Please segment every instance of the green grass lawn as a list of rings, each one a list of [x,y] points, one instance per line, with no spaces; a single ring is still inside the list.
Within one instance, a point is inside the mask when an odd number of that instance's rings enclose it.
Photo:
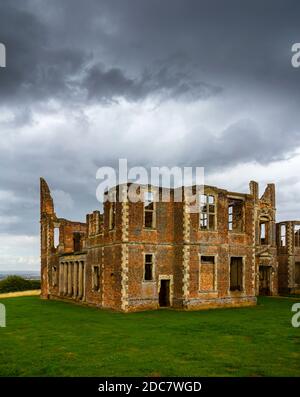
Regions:
[[[189,312],[169,310],[124,314],[84,307],[62,302],[41,300],[37,297],[20,297],[1,300],[7,311],[7,328],[0,328],[0,376],[209,376],[300,376],[300,328],[291,327],[291,305],[297,301],[287,298],[260,298],[257,307]]]

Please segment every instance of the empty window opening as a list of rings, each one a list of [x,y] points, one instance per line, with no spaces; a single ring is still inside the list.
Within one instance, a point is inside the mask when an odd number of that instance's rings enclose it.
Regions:
[[[201,263],[207,263],[214,264],[215,262],[215,257],[213,256],[201,256]]]
[[[54,230],[54,247],[57,248],[59,244],[59,237],[60,233],[59,231],[59,227],[55,227]]]
[[[296,247],[300,247],[300,225],[295,225],[294,228],[294,237],[295,245]]]
[[[93,290],[97,292],[100,290],[100,267],[98,266],[93,266],[92,278],[93,280]]]
[[[230,199],[228,203],[228,230],[235,232],[242,232],[244,227],[244,221],[243,217],[244,209],[244,204],[243,200],[235,199]]]
[[[228,228],[231,232],[233,229],[233,206],[231,205],[229,205],[228,210]]]
[[[111,230],[115,228],[116,224],[116,204],[115,202],[111,202],[110,204],[109,213],[109,229]]]
[[[241,257],[231,257],[230,268],[230,291],[242,291],[243,289],[243,258]]]
[[[264,245],[266,245],[270,243],[270,220],[267,218],[263,217],[260,219],[259,226],[259,244]]]
[[[144,267],[145,265],[144,272],[144,280],[147,281],[152,281],[153,279],[153,254],[146,254],[145,257],[145,262]]]
[[[286,247],[286,225],[281,225],[280,228],[280,246],[282,247]]]
[[[208,195],[204,194],[200,196],[200,228],[203,230],[214,230],[215,228],[215,197],[212,195]]]
[[[73,246],[74,252],[78,252],[82,250],[81,234],[77,232],[73,233]]]
[[[154,201],[154,193],[149,191],[144,194],[144,227],[146,228],[150,228],[150,229],[155,227],[154,206],[155,208]]]
[[[260,223],[260,242],[262,245],[267,244],[267,238],[266,227],[266,223]]]

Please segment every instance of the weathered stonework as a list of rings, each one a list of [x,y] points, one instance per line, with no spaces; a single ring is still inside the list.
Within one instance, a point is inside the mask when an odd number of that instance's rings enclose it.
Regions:
[[[190,268],[190,212],[189,205],[184,200],[183,207],[183,289],[183,303],[185,307],[188,303],[189,297],[189,290]]]
[[[78,303],[128,312],[137,310],[156,309],[162,306],[195,310],[206,308],[255,305],[258,293],[277,295],[278,263],[275,227],[275,188],[273,184],[268,185],[263,195],[259,197],[257,182],[250,182],[250,194],[231,192],[211,186],[204,186],[203,198],[208,201],[201,204],[200,213],[191,212],[187,201],[176,202],[174,190],[170,190],[170,202],[156,201],[147,215],[144,203],[120,200],[115,203],[105,200],[103,213],[96,211],[86,216],[86,223],[69,221],[56,216],[50,191],[45,181],[41,178],[41,258],[42,298],[64,299]],[[131,185],[121,185],[116,187],[117,196],[124,194]],[[287,268],[286,280],[291,285],[290,264]],[[162,194],[162,189],[151,187],[153,194]],[[139,186],[138,190],[144,194],[150,187]],[[55,229],[59,229],[59,241],[55,243]],[[150,215],[153,222],[150,228],[146,223]]]
[[[122,247],[121,270],[121,307],[123,311],[128,311],[128,268],[129,264],[128,257],[128,230],[129,224],[128,203],[126,198],[127,190],[127,186],[122,186],[122,194],[124,198],[122,205]]]
[[[277,237],[278,253],[279,269],[278,274],[279,280],[278,285],[280,293],[285,293],[300,294],[300,238],[299,233],[296,232],[296,227],[300,228],[300,221],[284,221],[277,224]]]

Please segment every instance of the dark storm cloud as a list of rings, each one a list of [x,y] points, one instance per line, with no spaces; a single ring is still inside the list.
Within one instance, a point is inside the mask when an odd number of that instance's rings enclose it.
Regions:
[[[7,67],[1,70],[0,77],[0,105],[8,106],[10,105],[23,106],[25,102],[29,106],[37,100],[47,100],[55,96],[67,95],[70,90],[68,82],[78,71],[82,65],[85,59],[84,52],[67,48],[59,49],[50,46],[49,37],[50,32],[32,12],[30,8],[24,9],[15,2],[7,2],[5,1],[0,3],[0,39],[5,45],[7,49]]]
[[[88,98],[97,99],[101,101],[112,101],[119,97],[125,98],[131,101],[136,101],[147,97],[148,94],[157,95],[164,100],[170,98],[177,99],[190,100],[205,99],[220,92],[221,88],[216,86],[195,80],[188,75],[180,71],[172,71],[171,68],[163,67],[156,73],[145,71],[140,79],[133,79],[127,78],[119,68],[114,68],[106,70],[98,66],[90,68],[82,83],[88,92]]]
[[[76,0],[53,1],[49,3],[26,0],[22,3],[15,1],[2,1],[0,8],[0,39],[6,44],[8,51],[8,67],[0,75],[0,99],[3,105],[11,101],[22,102],[46,101],[52,98],[63,100],[65,105],[78,101],[84,102],[87,97],[99,101],[109,102],[121,97],[131,100],[139,100],[151,95],[159,95],[163,98],[178,98],[182,100],[196,100],[218,94],[222,88],[240,84],[242,89],[247,89],[248,84],[261,84],[278,93],[285,93],[299,97],[300,74],[292,70],[290,64],[290,46],[297,40],[299,1],[287,1],[242,2],[234,1],[189,1],[188,7],[182,0],[167,1],[91,1],[84,2]]]
[[[16,2],[6,2],[0,3],[0,38],[7,48],[8,67],[2,70],[0,76],[0,104],[4,105],[13,104],[21,107],[25,101],[31,105],[38,101],[47,101],[53,98],[69,102],[76,101],[83,102],[88,99],[95,99],[99,101],[109,102],[121,97],[131,100],[140,100],[151,94],[157,94],[164,98],[179,98],[189,100],[206,98],[219,92],[220,88],[212,84],[200,81],[186,71],[176,70],[176,64],[173,69],[161,64],[156,72],[147,70],[147,65],[142,65],[139,71],[131,73],[126,70],[126,65],[123,65],[124,70],[113,65],[103,65],[102,59],[97,57],[97,46],[93,52],[88,42],[95,43],[95,37],[103,37],[103,27],[90,28],[86,30],[84,40],[81,35],[82,30],[78,29],[76,36],[69,40],[68,34],[62,38],[55,33],[55,21],[44,21],[38,12],[39,7],[33,7],[38,3],[25,2],[28,7],[22,7]],[[77,10],[72,3],[67,2],[63,7],[64,25],[72,31],[76,11],[80,19],[80,3]],[[93,2],[89,2],[91,6],[90,14],[85,16],[93,21]],[[70,25],[66,23],[71,14]],[[103,44],[109,44],[107,37]],[[54,2],[48,8],[54,7]],[[103,13],[101,6],[99,12]]]

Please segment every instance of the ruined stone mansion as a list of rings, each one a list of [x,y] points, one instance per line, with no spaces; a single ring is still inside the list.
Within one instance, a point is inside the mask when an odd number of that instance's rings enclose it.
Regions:
[[[300,293],[300,222],[289,221],[276,224],[275,186],[270,183],[260,197],[257,182],[250,182],[250,193],[237,193],[206,185],[200,199],[199,213],[191,213],[185,200],[178,202],[174,199],[174,191],[170,189],[171,202],[157,201],[153,199],[154,190],[158,195],[161,189],[150,186],[140,185],[141,193],[147,195],[146,202],[105,202],[103,213],[96,211],[87,215],[85,223],[76,222],[57,217],[49,188],[42,178],[40,182],[41,214],[41,254],[42,298],[67,300],[82,304],[125,311],[135,311],[169,306],[174,308],[191,309],[254,305],[258,294],[275,295],[279,292]],[[120,185],[116,187],[117,194],[128,185]]]

